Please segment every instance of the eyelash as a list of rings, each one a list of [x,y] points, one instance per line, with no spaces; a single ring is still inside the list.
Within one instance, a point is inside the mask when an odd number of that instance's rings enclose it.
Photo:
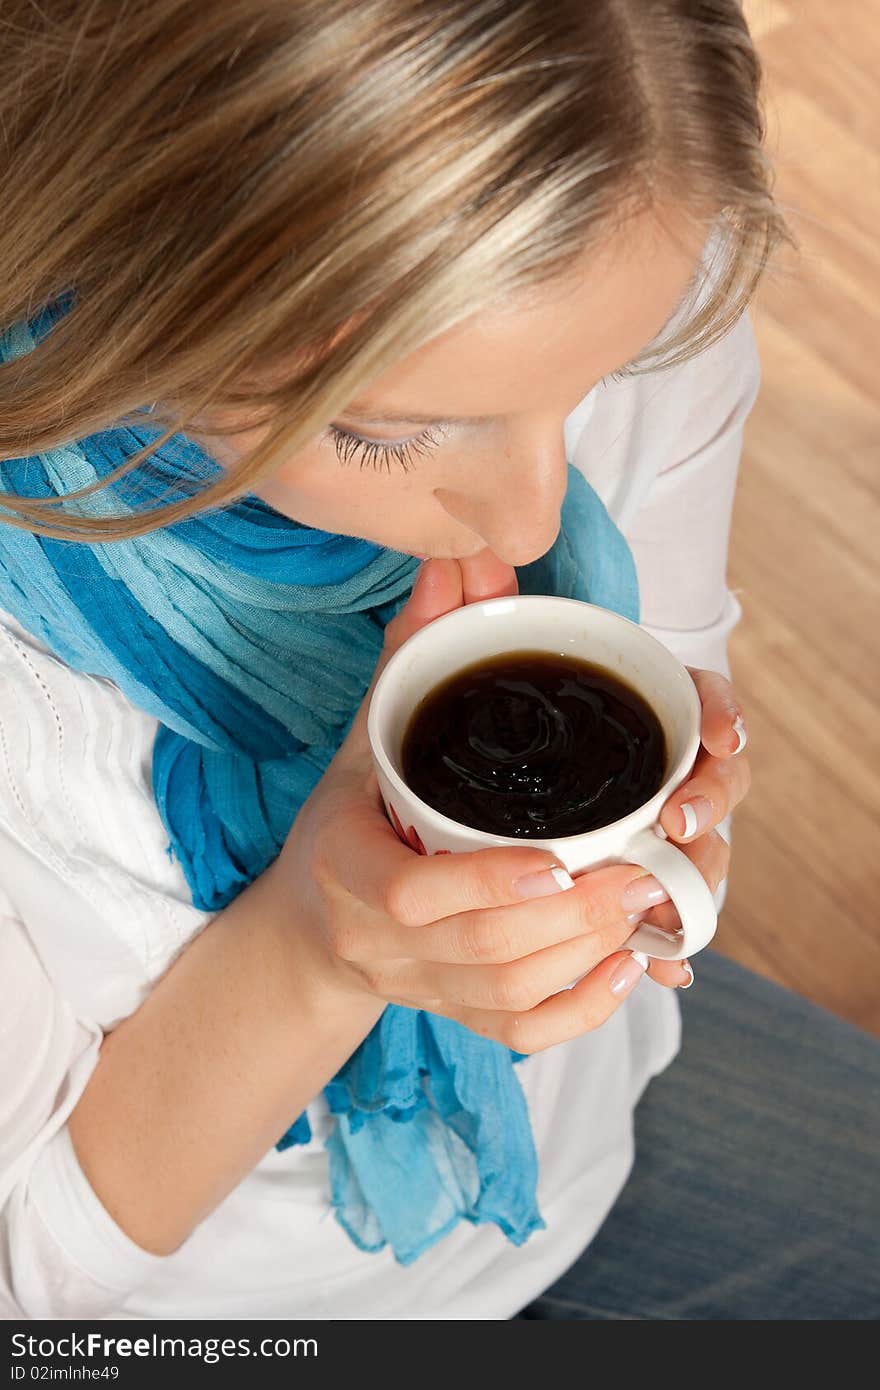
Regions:
[[[328,431],[340,462],[345,465],[360,457],[360,469],[370,467],[377,471],[385,471],[390,473],[393,460],[407,473],[415,466],[415,457],[426,457],[440,441],[441,431],[436,427],[427,429],[412,439],[392,444],[385,444],[365,438],[332,424]]]

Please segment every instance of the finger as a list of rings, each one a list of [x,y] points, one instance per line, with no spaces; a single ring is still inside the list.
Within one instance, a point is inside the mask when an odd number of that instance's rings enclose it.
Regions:
[[[541,883],[546,895],[563,892],[570,879],[551,852],[527,845],[491,848],[469,852],[422,856],[401,842],[382,809],[364,799],[346,804],[343,797],[328,806],[328,828],[319,852],[326,871],[325,881],[380,914],[407,927],[419,927],[457,913],[522,901],[521,890],[515,886],[519,880],[548,875]]]
[[[699,871],[714,895],[727,874],[730,856],[729,846],[722,836],[714,830],[692,842],[681,847],[683,852]],[[677,936],[682,930],[681,919],[674,903],[668,901],[650,910],[644,920],[672,936]]]
[[[637,985],[644,972],[644,958],[629,952],[616,952],[600,963],[572,988],[562,991],[522,1013],[450,1007],[448,1011],[439,1009],[480,1036],[492,1038],[517,1051],[530,1054],[579,1036],[604,1024]]]
[[[727,758],[741,753],[747,743],[747,734],[740,705],[729,681],[719,673],[692,668],[688,668],[700,697],[702,707],[701,728],[701,742],[710,753],[719,758]]]
[[[722,822],[725,818],[744,798],[750,788],[751,776],[748,760],[743,756],[721,760],[706,752],[698,756],[691,778],[666,801],[660,816],[660,823],[669,838],[679,843],[690,842]]]
[[[407,889],[389,892],[384,920],[360,942],[352,942],[350,959],[406,958],[455,966],[498,965],[532,958],[535,953],[569,940],[590,936],[597,961],[625,941],[645,913],[628,913],[625,892],[635,875],[643,882],[643,872],[631,866],[615,866],[578,877],[572,889],[553,893],[553,882],[547,897],[522,901],[521,880],[500,880],[495,891],[519,899],[501,907],[461,912],[423,925],[424,919],[436,909],[429,896],[424,898],[424,884],[416,884],[418,898],[411,897],[412,879]],[[488,896],[486,880],[481,875],[470,880],[469,889],[476,896]],[[457,870],[452,890],[461,894],[468,868]],[[472,859],[474,855],[462,855],[458,859]],[[494,874],[499,866],[486,866]]]
[[[462,606],[464,599],[461,568],[458,561],[449,559],[429,559],[420,566],[410,597],[395,618],[386,626],[383,653],[383,663],[413,634],[436,619]]]
[[[648,972],[651,979],[657,983],[666,987],[688,989],[694,980],[694,971],[688,960],[672,961],[661,960],[650,958]]]
[[[486,548],[476,555],[459,561],[465,605],[498,597],[515,595],[518,591],[518,583],[515,569],[501,561],[492,551]]]
[[[694,865],[699,871],[712,892],[716,892],[721,883],[727,876],[730,859],[730,848],[728,842],[715,829],[680,847],[681,851]],[[672,904],[666,903],[656,909],[657,912],[674,910]]]
[[[690,844],[683,846],[682,851],[700,872],[714,894],[727,875],[731,850],[722,836],[713,830]],[[651,958],[649,965],[649,973],[656,982],[671,987],[688,988],[693,981],[694,975],[692,966],[686,961],[664,961]],[[681,920],[673,903],[668,902],[651,910],[645,920],[672,935],[681,931]]]
[[[345,856],[329,846],[327,852],[336,856],[335,877],[340,889],[385,918],[381,954],[467,964],[511,961],[549,944],[636,917],[649,903],[632,899],[627,890],[632,883],[656,885],[649,901],[666,898],[664,890],[635,865],[615,865],[572,879],[549,852],[524,846],[501,847],[447,855],[420,856],[404,846],[379,816],[366,814],[345,824]],[[374,942],[368,955],[381,953]]]
[[[442,1000],[446,1006],[496,1012],[526,1012],[590,972],[612,952],[618,951],[632,931],[632,925],[619,916],[613,929],[606,926],[602,931],[574,936],[570,939],[501,965],[469,966],[442,965],[411,960],[371,961],[366,967],[366,978],[372,989],[382,997],[392,996],[411,1007],[430,1008],[432,1001]]]

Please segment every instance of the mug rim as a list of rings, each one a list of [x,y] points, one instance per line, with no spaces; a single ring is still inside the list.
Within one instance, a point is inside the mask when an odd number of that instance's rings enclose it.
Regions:
[[[385,776],[395,789],[415,803],[420,812],[438,823],[438,830],[464,831],[485,841],[487,846],[513,845],[518,846],[564,845],[577,843],[621,829],[637,830],[656,821],[663,803],[682,782],[683,776],[692,765],[700,746],[700,726],[701,706],[697,690],[683,663],[661,642],[637,623],[612,610],[581,600],[551,595],[516,594],[485,600],[462,606],[434,620],[411,635],[393,655],[378,680],[370,700],[367,723],[368,738],[373,756],[378,761]],[[433,807],[416,794],[395,768],[379,735],[378,725],[382,700],[392,683],[395,665],[421,638],[441,625],[462,620],[460,615],[501,606],[545,605],[549,603],[591,610],[604,614],[605,618],[635,630],[644,642],[658,649],[666,659],[688,675],[688,700],[691,704],[695,727],[688,738],[683,752],[661,785],[650,799],[625,816],[589,831],[566,836],[526,837],[500,836],[452,819]],[[460,669],[473,662],[465,662]],[[652,808],[658,803],[656,813]]]

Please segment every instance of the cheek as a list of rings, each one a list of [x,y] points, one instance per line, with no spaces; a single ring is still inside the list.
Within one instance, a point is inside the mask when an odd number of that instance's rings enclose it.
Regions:
[[[395,459],[375,465],[356,456],[347,462],[341,462],[331,444],[306,449],[278,471],[275,476],[293,490],[323,501],[334,501],[341,507],[364,504],[379,509],[400,509],[413,505],[422,509],[428,505],[439,507],[434,492],[443,473],[443,460],[438,458],[416,459],[411,467],[405,468]]]
[[[368,467],[360,468],[356,461],[343,466],[332,453],[322,453],[319,458],[300,459],[281,470],[275,476],[290,492],[324,507],[334,508],[342,515],[368,508],[377,516],[399,513],[412,506],[423,508],[431,497],[431,489],[406,475],[393,464],[390,473]]]
[[[401,545],[410,538],[419,540],[426,528],[436,530],[451,522],[439,506],[427,479],[419,479],[415,473],[406,474],[394,463],[390,473],[369,468],[360,469],[357,464],[341,465],[330,450],[308,450],[283,465],[254,488],[254,492],[275,509],[304,523],[324,530],[354,533],[386,542]]]

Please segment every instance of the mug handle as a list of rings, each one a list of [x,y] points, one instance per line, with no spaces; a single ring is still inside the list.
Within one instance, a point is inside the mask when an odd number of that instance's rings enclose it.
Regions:
[[[621,856],[621,862],[630,862],[641,866],[654,875],[666,890],[680,917],[681,927],[674,936],[648,923],[641,923],[626,943],[626,949],[638,949],[653,958],[675,960],[691,956],[706,946],[714,936],[717,925],[717,913],[713,896],[704,878],[683,852],[652,826],[635,833]]]

